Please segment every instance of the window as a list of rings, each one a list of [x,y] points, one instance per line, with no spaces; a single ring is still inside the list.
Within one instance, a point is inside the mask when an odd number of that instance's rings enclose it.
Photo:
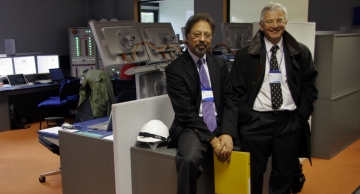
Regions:
[[[159,20],[159,3],[143,3],[139,2],[140,14],[140,23],[157,23]]]

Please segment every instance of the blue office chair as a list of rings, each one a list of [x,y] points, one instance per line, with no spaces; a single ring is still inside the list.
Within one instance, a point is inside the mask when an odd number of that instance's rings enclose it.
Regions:
[[[39,136],[38,139],[39,142],[47,148],[53,153],[59,155],[60,155],[60,153],[59,146],[53,143],[41,136]],[[46,176],[49,176],[61,174],[61,169],[57,170],[40,174],[39,178],[39,182],[43,183],[44,182],[46,181]]]
[[[69,86],[68,88],[67,86],[67,91],[65,91],[67,95],[66,96],[66,97],[68,101],[77,102],[79,101],[79,94],[80,82],[80,78],[76,78],[74,79],[70,79]],[[48,98],[51,100],[52,99],[57,99],[60,97],[58,96],[52,96]]]
[[[89,100],[90,94],[91,96],[91,91],[89,90],[86,94],[86,98],[82,104],[78,106],[76,115],[75,120],[75,122],[79,122],[84,121],[95,119],[95,118],[92,112],[91,106]],[[55,144],[41,136],[38,136],[38,141],[53,153],[59,155],[60,155],[60,153],[59,146]],[[43,173],[39,175],[39,181],[42,183],[46,181],[46,177],[61,174],[61,168],[58,170],[56,170],[48,172]],[[58,126],[62,126],[64,119],[63,117],[58,117],[60,119],[56,121],[56,122]],[[56,118],[56,117],[52,117],[52,118]]]
[[[38,107],[41,108],[40,115],[40,130],[42,129],[41,125],[42,123],[43,115],[43,111],[44,107],[58,107],[62,109],[63,110],[66,105],[68,105],[69,102],[67,98],[67,91],[69,91],[70,84],[70,80],[63,80],[60,87],[59,94],[58,98],[50,99],[44,101],[38,104]]]

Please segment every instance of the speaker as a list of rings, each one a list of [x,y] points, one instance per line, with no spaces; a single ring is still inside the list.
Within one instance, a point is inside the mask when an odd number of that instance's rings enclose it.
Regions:
[[[16,51],[15,44],[15,40],[13,39],[5,39],[5,47],[6,55],[8,56],[15,55]]]

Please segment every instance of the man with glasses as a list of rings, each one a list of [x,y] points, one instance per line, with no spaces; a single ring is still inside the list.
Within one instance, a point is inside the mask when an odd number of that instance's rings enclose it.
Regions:
[[[231,152],[233,149],[233,144],[238,138],[238,134],[236,126],[237,118],[237,110],[235,100],[228,77],[228,70],[225,61],[221,58],[208,53],[214,32],[215,23],[209,14],[196,14],[189,18],[185,27],[185,31],[188,49],[180,56],[165,68],[166,75],[167,89],[175,114],[175,118],[170,129],[170,134],[171,140],[168,145],[169,148],[177,147],[177,154],[175,158],[178,173],[177,194],[185,194],[196,193],[197,187],[196,188],[197,179],[202,173],[202,168],[200,165],[200,160],[205,159],[213,165],[213,160],[207,160],[212,157],[212,151],[216,154],[218,160],[222,162],[230,162]]]
[[[251,194],[262,194],[263,176],[266,169],[269,156],[272,156],[272,171],[270,176],[269,189],[269,194],[290,194],[294,172],[298,164],[299,155],[310,157],[309,138],[310,134],[308,120],[313,111],[313,103],[317,98],[318,93],[314,84],[317,74],[309,49],[304,45],[296,41],[285,29],[287,22],[287,11],[283,5],[271,2],[261,11],[260,24],[260,29],[254,37],[250,45],[241,49],[237,53],[231,70],[230,79],[237,97],[238,107],[238,126],[242,151],[250,152],[251,182]],[[306,153],[302,152],[298,148],[305,149]]]

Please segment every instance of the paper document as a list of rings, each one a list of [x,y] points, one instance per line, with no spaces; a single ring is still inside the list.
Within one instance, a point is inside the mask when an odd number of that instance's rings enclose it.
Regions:
[[[113,135],[111,135],[103,137],[103,139],[113,140]]]
[[[63,129],[60,127],[51,127],[53,128],[49,128],[40,130],[42,132],[44,132],[52,134],[58,134],[58,131],[61,130],[71,132],[76,132],[79,130],[75,129]]]

